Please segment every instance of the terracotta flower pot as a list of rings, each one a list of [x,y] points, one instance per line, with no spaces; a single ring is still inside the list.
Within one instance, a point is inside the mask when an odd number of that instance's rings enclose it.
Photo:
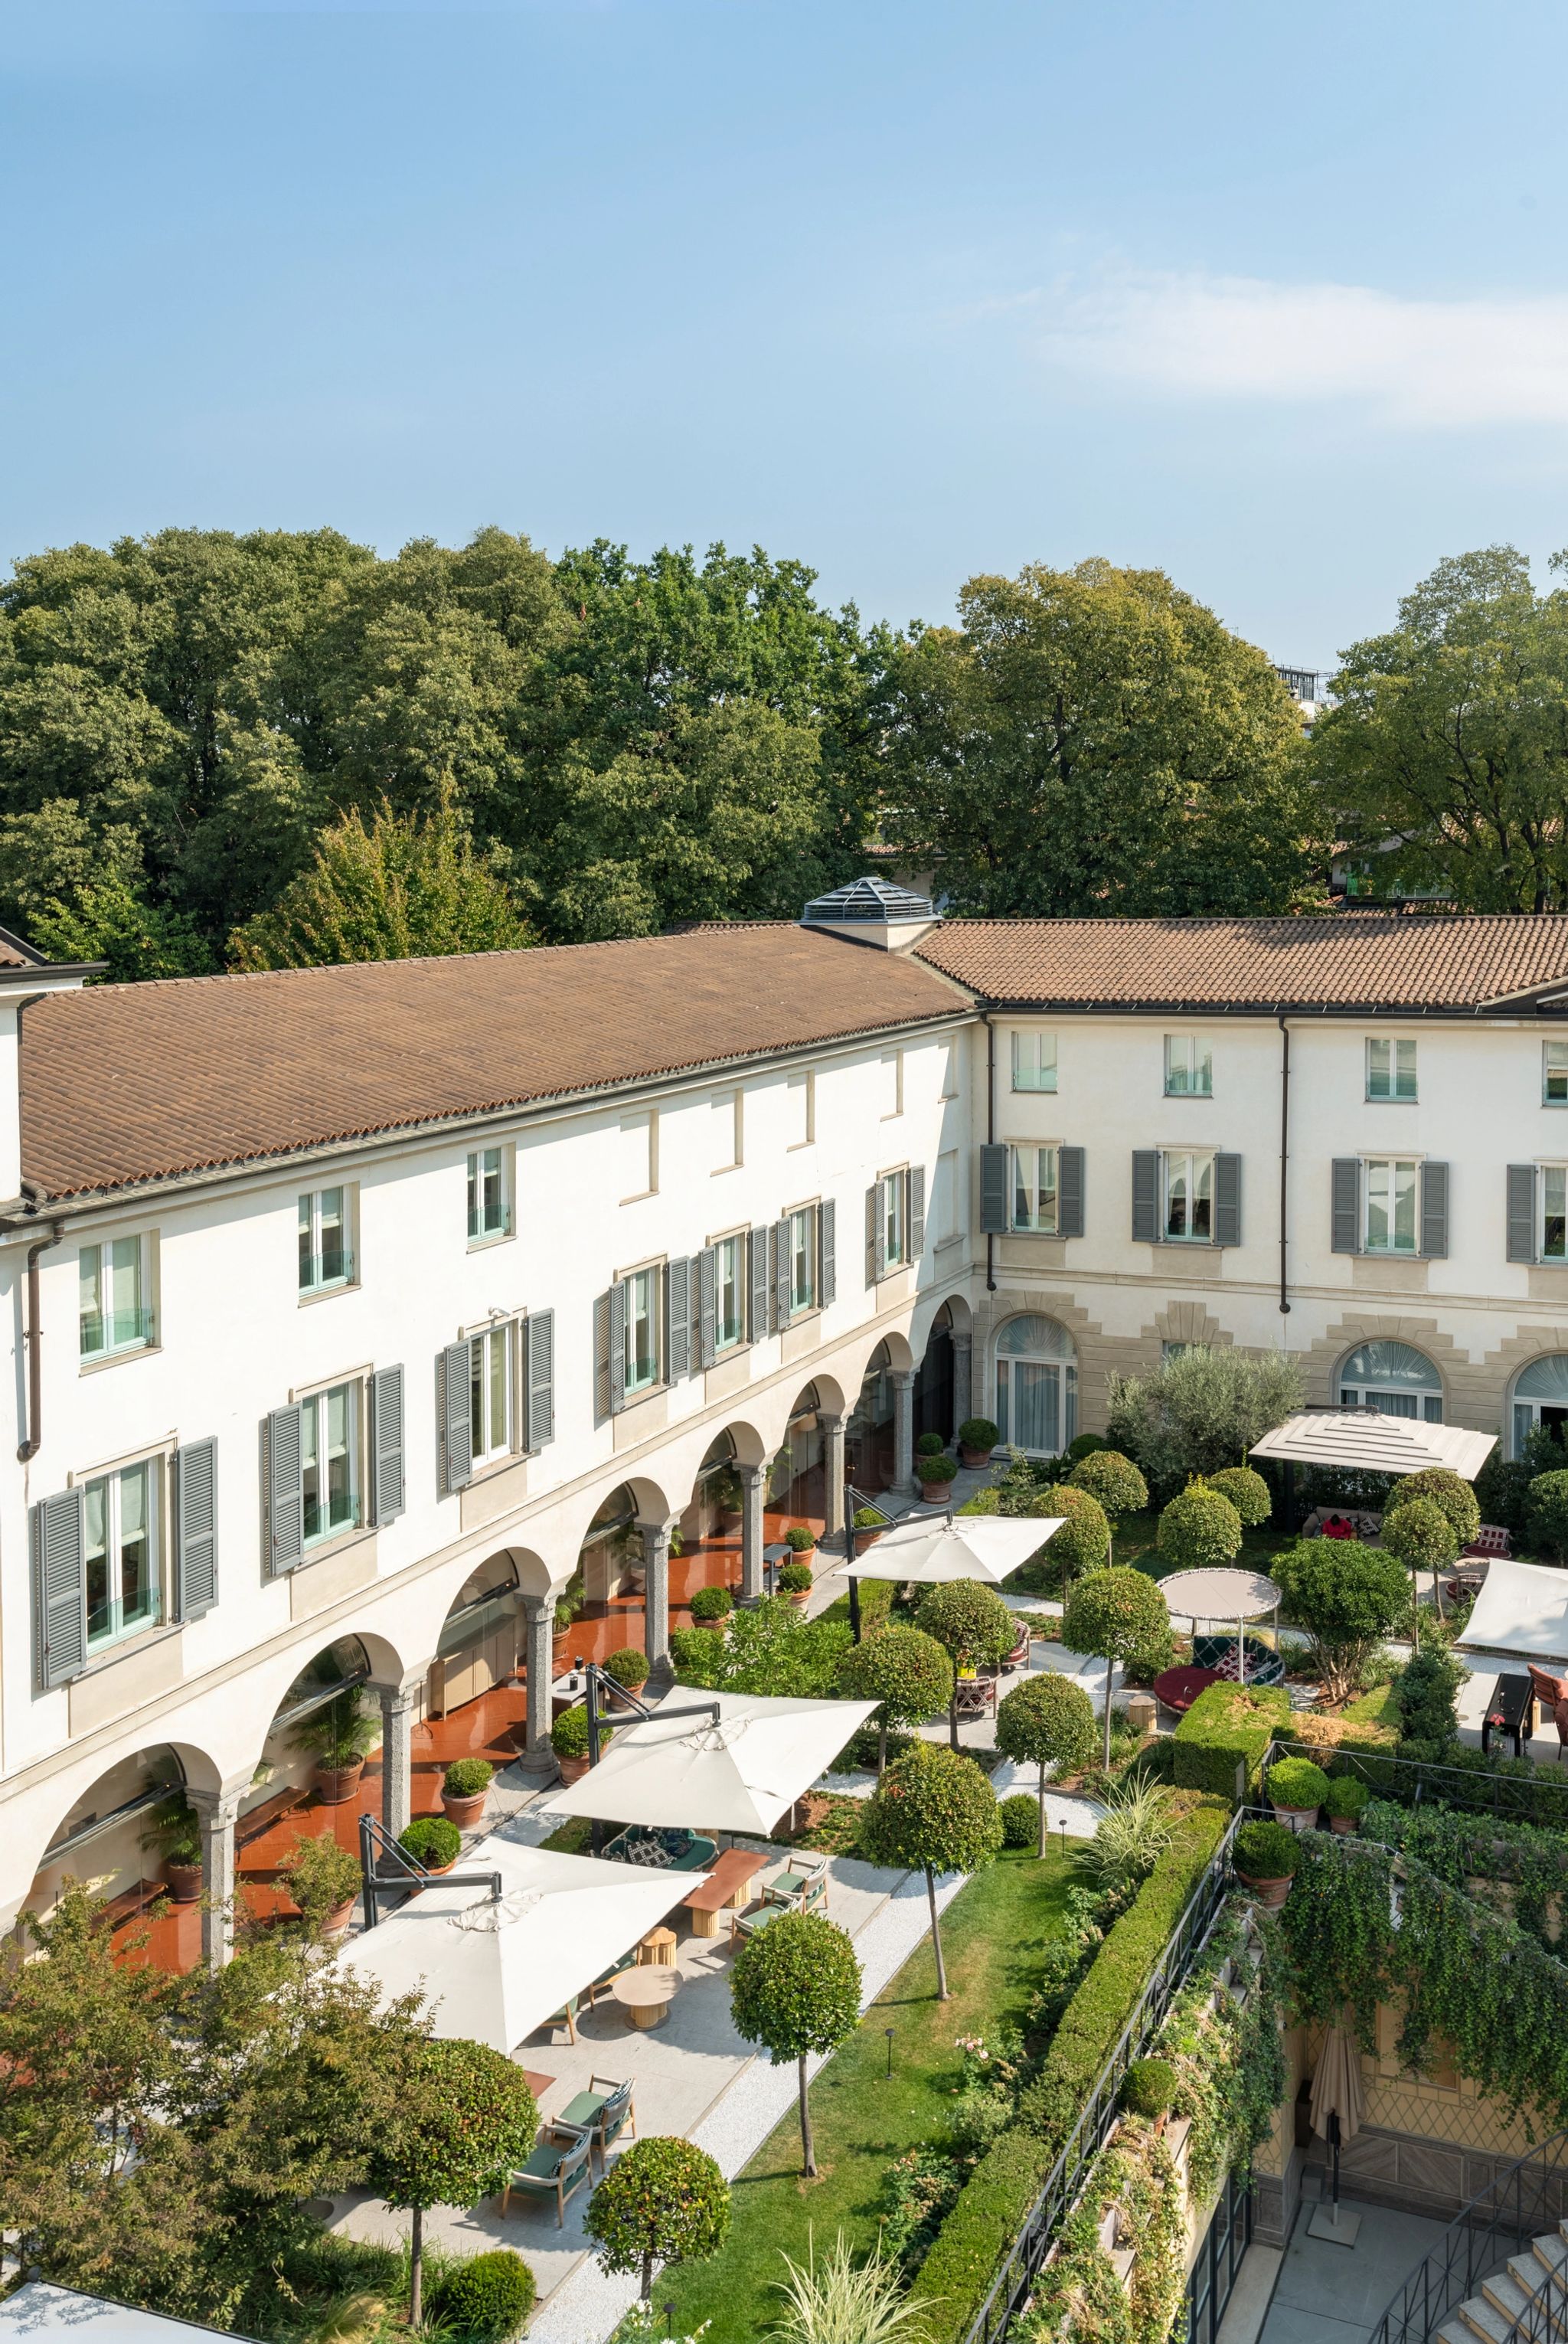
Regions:
[[[321,1932],[324,1942],[337,1942],[347,1935],[356,1900],[351,1897],[327,1913],[323,1920]]]
[[[1299,1808],[1288,1807],[1274,1803],[1272,1809],[1274,1818],[1286,1828],[1297,1834],[1316,1828],[1321,1809],[1317,1806]]]
[[[726,1537],[734,1535],[741,1529],[743,1519],[741,1510],[726,1508],[720,1510],[718,1517],[718,1528],[719,1534]]]
[[[791,1592],[789,1600],[798,1608],[804,1609],[808,1603],[811,1591],[809,1589]]]
[[[476,1827],[481,1820],[487,1799],[487,1791],[463,1797],[454,1795],[443,1790],[441,1796],[442,1808],[446,1817],[460,1831],[467,1831]]]
[[[588,1771],[590,1763],[587,1754],[576,1758],[564,1756],[557,1753],[557,1762],[563,1783],[572,1784],[581,1781]]]
[[[165,1865],[165,1874],[173,1901],[178,1904],[196,1901],[202,1894],[203,1874],[201,1864],[168,1859]]]
[[[364,1771],[365,1761],[359,1758],[346,1766],[333,1767],[318,1762],[316,1771],[316,1791],[324,1804],[344,1803],[352,1800],[357,1792]]]
[[[1358,1832],[1359,1818],[1352,1816],[1329,1816],[1329,1827],[1332,1832],[1343,1835],[1353,1835]]]
[[[1288,1896],[1293,1875],[1278,1878],[1255,1878],[1239,1871],[1237,1876],[1266,1910],[1277,1910],[1282,1907]]]
[[[992,1451],[960,1445],[960,1455],[964,1467],[970,1469],[982,1469],[990,1462]]]
[[[803,1562],[814,1568],[818,1546],[814,1543],[810,1548],[792,1551],[788,1559],[789,1562],[799,1563]]]
[[[952,1483],[950,1478],[933,1482],[928,1482],[922,1480],[920,1483],[921,1494],[924,1502],[930,1505],[946,1505],[951,1496]]]

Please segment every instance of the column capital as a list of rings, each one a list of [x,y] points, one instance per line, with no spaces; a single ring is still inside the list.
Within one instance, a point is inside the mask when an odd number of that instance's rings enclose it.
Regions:
[[[973,1336],[972,1329],[952,1329],[950,1338],[952,1348],[957,1351],[970,1351],[972,1347]]]
[[[536,1622],[548,1612],[553,1617],[556,1598],[551,1594],[522,1593],[519,1600],[525,1618],[531,1622]]]
[[[890,1383],[896,1391],[904,1391],[912,1389],[918,1370],[912,1367],[889,1369]]]
[[[366,1689],[377,1697],[384,1712],[395,1706],[411,1704],[427,1682],[433,1661],[427,1661],[416,1669],[408,1671],[399,1679],[380,1681],[372,1679]]]
[[[736,1460],[736,1470],[744,1486],[749,1487],[761,1480],[769,1470],[768,1460],[752,1464]]]
[[[817,1412],[818,1422],[824,1432],[830,1435],[839,1430],[845,1422],[844,1413],[826,1410],[819,1409]]]
[[[216,1789],[200,1788],[187,1784],[185,1790],[186,1801],[203,1821],[219,1826],[230,1824],[237,1818],[240,1803],[251,1784],[251,1777],[247,1776],[241,1781],[224,1784]]]

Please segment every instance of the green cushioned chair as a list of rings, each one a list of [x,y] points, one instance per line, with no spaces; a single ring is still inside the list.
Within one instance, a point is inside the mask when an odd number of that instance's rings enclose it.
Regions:
[[[592,2132],[568,2129],[559,2118],[551,2129],[560,2135],[537,2146],[524,2167],[511,2175],[503,2193],[501,2212],[506,2218],[513,2193],[539,2199],[556,2199],[558,2228],[564,2227],[564,2204],[591,2179]]]

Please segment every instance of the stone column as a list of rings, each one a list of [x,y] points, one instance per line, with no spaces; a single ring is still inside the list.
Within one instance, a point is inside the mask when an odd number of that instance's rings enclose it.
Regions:
[[[911,1369],[891,1369],[890,1376],[894,1399],[894,1446],[893,1490],[895,1494],[906,1497],[913,1493],[913,1389],[916,1371]]]
[[[670,1541],[675,1522],[641,1523],[646,1576],[646,1629],[650,1672],[668,1662],[669,1607],[668,1573]]]
[[[956,1440],[959,1427],[975,1413],[972,1394],[972,1334],[970,1330],[955,1331],[950,1336],[953,1365],[953,1435]]]
[[[551,1746],[554,1614],[553,1597],[524,1594],[520,1600],[525,1621],[525,1663],[527,1695],[527,1747],[520,1759],[522,1771],[541,1785],[554,1780],[559,1770]]]
[[[844,1531],[847,1517],[844,1493],[845,1442],[845,1420],[843,1416],[819,1411],[819,1421],[824,1439],[824,1536],[830,1539]]]
[[[755,1606],[763,1593],[763,1549],[765,1541],[764,1504],[768,1466],[766,1462],[756,1464],[737,1463],[742,1493],[742,1519],[741,1538],[742,1578],[739,1602],[744,1606]]]
[[[226,1965],[232,1956],[234,1937],[233,1906],[236,1886],[236,1822],[241,1800],[248,1783],[208,1792],[188,1787],[186,1796],[197,1818],[201,1834],[203,1883],[202,1951],[207,1965],[215,1970]]]
[[[379,1701],[383,1728],[381,1753],[382,1781],[381,1822],[387,1834],[396,1839],[411,1821],[411,1745],[413,1716],[419,1687],[427,1679],[428,1670],[423,1670],[396,1683],[377,1683],[372,1688]]]

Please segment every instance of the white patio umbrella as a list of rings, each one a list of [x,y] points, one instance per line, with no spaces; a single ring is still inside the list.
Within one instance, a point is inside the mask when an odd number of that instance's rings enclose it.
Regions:
[[[343,1966],[377,1982],[387,2002],[409,1990],[426,1992],[434,2006],[436,2036],[481,2040],[507,2056],[653,1929],[707,1874],[648,1869],[528,1847],[491,1835],[466,1854],[463,1868],[499,1871],[504,1890],[498,1903],[482,1888],[430,1884],[379,1925],[345,1942],[338,1955]]]
[[[1158,1583],[1171,1615],[1190,1619],[1195,1630],[1199,1620],[1237,1623],[1239,1682],[1245,1683],[1245,1622],[1273,1613],[1276,1630],[1282,1591],[1276,1582],[1261,1574],[1240,1569],[1218,1567],[1175,1572]]]
[[[1498,1436],[1385,1414],[1372,1408],[1322,1411],[1304,1410],[1290,1416],[1254,1444],[1250,1454],[1291,1464],[1312,1464],[1352,1471],[1404,1474],[1443,1467],[1473,1480],[1495,1444]]]
[[[577,1783],[547,1796],[553,1813],[653,1826],[679,1826],[767,1835],[876,1710],[875,1702],[769,1697],[675,1686],[648,1719],[618,1728],[600,1761]],[[689,1708],[698,1702],[719,1705],[719,1716],[662,1717],[660,1708]]]
[[[1562,1666],[1568,1659],[1568,1572],[1532,1563],[1493,1560],[1464,1632],[1457,1641],[1457,1650]]]
[[[1032,1558],[1062,1525],[1062,1518],[928,1515],[905,1516],[879,1535],[874,1546],[852,1564],[839,1567],[845,1576],[928,1584],[970,1580],[995,1585]]]

